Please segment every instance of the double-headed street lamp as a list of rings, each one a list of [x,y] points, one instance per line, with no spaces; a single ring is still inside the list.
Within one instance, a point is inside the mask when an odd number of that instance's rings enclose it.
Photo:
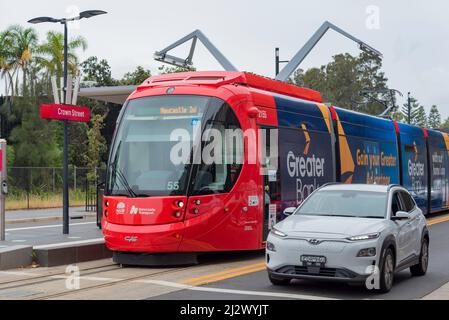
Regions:
[[[58,19],[50,17],[38,17],[30,20],[27,22],[34,24],[49,22],[54,23],[60,23],[64,25],[64,48],[63,89],[63,103],[66,104],[67,81],[68,75],[68,30],[67,23],[73,21],[80,20],[84,18],[90,18],[99,15],[106,14],[107,12],[100,10],[88,10],[80,13],[79,16],[71,18],[64,18]],[[64,120],[64,132],[63,155],[63,234],[69,234],[69,201],[68,178],[68,125],[67,120]]]

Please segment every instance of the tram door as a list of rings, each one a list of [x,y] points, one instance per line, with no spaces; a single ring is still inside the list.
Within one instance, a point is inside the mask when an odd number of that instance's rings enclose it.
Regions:
[[[263,199],[264,203],[263,216],[263,241],[267,240],[268,233],[277,221],[279,216],[280,204],[281,197],[280,188],[279,152],[278,151],[278,133],[277,128],[272,127],[262,126],[260,132],[260,152],[262,153],[261,160],[261,173],[263,176]]]

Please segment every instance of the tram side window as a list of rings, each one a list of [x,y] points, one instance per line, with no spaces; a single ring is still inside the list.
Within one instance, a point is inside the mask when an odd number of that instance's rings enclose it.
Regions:
[[[218,121],[209,121],[204,128],[201,163],[198,167],[195,178],[193,182],[193,194],[200,195],[229,192],[235,183],[240,173],[244,157],[243,144],[243,137],[239,130],[238,122],[228,106],[226,122]],[[236,135],[231,139],[228,138],[231,131]]]

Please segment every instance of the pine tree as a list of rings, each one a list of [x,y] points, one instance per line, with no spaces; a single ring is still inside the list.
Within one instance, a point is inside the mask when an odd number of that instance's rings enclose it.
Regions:
[[[433,129],[437,129],[440,128],[441,124],[441,116],[438,109],[436,105],[433,105],[430,110],[428,118],[428,126]]]
[[[416,113],[420,106],[416,98],[412,97],[410,97],[410,106],[408,102],[403,105],[402,112],[404,116],[405,122],[411,124],[415,123],[413,121],[414,113]]]
[[[415,110],[412,113],[411,125],[412,124],[421,127],[426,127],[428,126],[427,117],[425,110],[425,109],[422,105],[418,105],[420,106]]]

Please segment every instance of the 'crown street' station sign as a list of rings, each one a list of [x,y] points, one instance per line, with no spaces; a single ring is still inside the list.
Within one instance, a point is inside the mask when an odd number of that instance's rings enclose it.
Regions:
[[[90,108],[77,106],[58,104],[42,104],[40,107],[40,117],[44,119],[48,119],[63,120],[79,122],[90,122]]]

